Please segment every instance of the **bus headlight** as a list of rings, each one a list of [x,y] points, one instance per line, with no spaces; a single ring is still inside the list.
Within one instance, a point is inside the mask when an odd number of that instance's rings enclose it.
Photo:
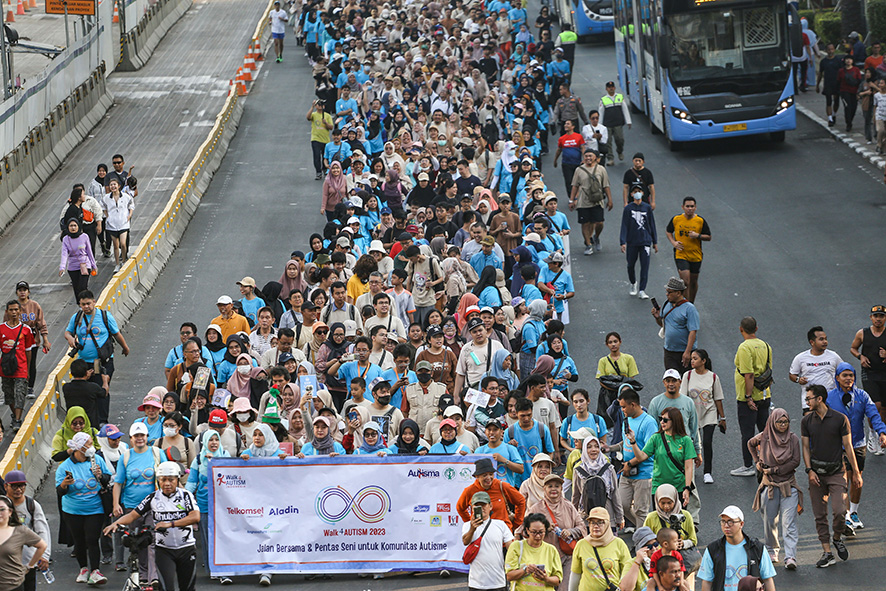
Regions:
[[[691,115],[687,112],[683,110],[676,108],[672,107],[672,113],[675,118],[682,122],[692,124],[697,123]]]
[[[793,96],[789,96],[779,102],[776,111],[776,115],[781,113],[793,105],[794,101]]]

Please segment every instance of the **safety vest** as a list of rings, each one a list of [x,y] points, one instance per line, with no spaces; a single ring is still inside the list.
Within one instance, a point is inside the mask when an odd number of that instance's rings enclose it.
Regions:
[[[606,127],[616,127],[623,126],[625,122],[624,114],[622,108],[624,98],[622,94],[616,93],[613,97],[607,94],[602,97],[601,101],[604,107],[604,123]]]
[[[578,39],[578,37],[576,33],[572,31],[564,31],[560,33],[559,38],[561,44],[576,43]]]

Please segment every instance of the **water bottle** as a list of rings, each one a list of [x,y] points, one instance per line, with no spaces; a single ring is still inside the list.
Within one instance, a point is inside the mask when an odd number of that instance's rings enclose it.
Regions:
[[[47,568],[46,570],[42,571],[41,571],[45,580],[47,584],[51,584],[55,582],[55,577],[51,569]]]
[[[555,526],[554,531],[557,537],[562,537],[562,533],[563,529],[558,526]]]

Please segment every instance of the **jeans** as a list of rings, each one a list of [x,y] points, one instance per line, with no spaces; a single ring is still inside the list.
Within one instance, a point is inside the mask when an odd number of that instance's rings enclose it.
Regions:
[[[809,492],[818,538],[821,543],[830,543],[827,515],[827,505],[830,504],[833,515],[833,536],[835,540],[841,539],[844,531],[847,502],[847,493],[848,489],[847,474],[844,469],[837,473],[829,476],[818,476],[820,484],[814,485],[809,481]]]
[[[636,245],[628,244],[626,247],[627,269],[629,281],[632,284],[637,283],[635,271],[636,263],[639,256],[640,262],[640,273],[639,290],[645,291],[647,285],[650,259],[650,251],[651,247],[647,245]]]
[[[630,478],[623,475],[619,480],[618,487],[618,493],[624,512],[625,518],[633,522],[637,528],[642,526],[650,510],[651,490],[651,479]]]
[[[324,143],[315,141],[311,141],[311,144],[313,156],[313,162],[316,174],[322,174],[323,170],[323,155],[325,147]]]
[[[741,434],[741,444],[744,466],[748,467],[753,465],[753,460],[747,445],[748,441],[755,435],[755,428],[762,433],[765,429],[770,409],[771,399],[768,399],[760,401],[756,401],[757,411],[751,410],[746,402],[739,401],[737,404],[739,426]]]
[[[777,553],[780,547],[778,539],[779,529],[781,525],[785,549],[785,558],[796,558],[799,533],[797,522],[797,511],[799,500],[799,490],[792,488],[790,497],[784,497],[778,487],[767,487],[761,491],[761,506],[765,543],[768,548]],[[771,490],[772,498],[768,498]]]
[[[519,365],[520,363],[519,371],[520,381],[525,380],[530,375],[536,364],[536,358],[535,353],[529,353],[521,351],[519,355]]]

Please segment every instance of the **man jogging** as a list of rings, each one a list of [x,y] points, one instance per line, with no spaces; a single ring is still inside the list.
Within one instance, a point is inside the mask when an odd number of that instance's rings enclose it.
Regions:
[[[696,198],[688,196],[683,199],[683,213],[673,217],[666,228],[667,237],[674,248],[674,259],[680,277],[687,286],[686,300],[694,303],[698,288],[698,280],[703,256],[701,242],[711,240],[711,232],[706,220],[700,216],[696,215]]]
[[[274,2],[274,7],[269,13],[269,23],[271,27],[271,33],[274,41],[274,45],[276,56],[276,62],[280,64],[283,60],[283,44],[285,33],[285,27],[289,17],[286,11],[281,9],[281,1]]]

